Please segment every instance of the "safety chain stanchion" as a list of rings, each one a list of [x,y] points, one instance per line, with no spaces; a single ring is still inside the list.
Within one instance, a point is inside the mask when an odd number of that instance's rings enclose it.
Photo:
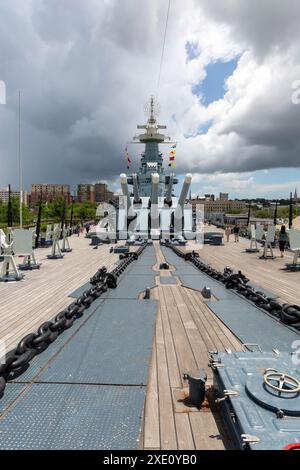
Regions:
[[[194,251],[188,253],[184,253],[169,242],[165,242],[164,245],[170,248],[179,256],[187,261],[190,261],[195,267],[209,276],[224,284],[226,288],[236,290],[238,293],[254,303],[260,308],[265,310],[279,319],[284,323],[293,326],[300,326],[300,305],[282,304],[275,300],[267,296],[262,292],[253,288],[249,283],[249,279],[240,271],[234,273],[233,269],[229,267],[224,268],[223,273],[217,270],[200,260],[199,254]]]
[[[21,373],[35,355],[47,348],[63,331],[71,327],[76,319],[82,316],[85,310],[99,297],[109,288],[113,289],[117,287],[117,280],[124,271],[133,261],[138,259],[147,245],[147,242],[135,252],[126,254],[113,271],[108,272],[106,267],[101,267],[90,280],[92,287],[88,289],[75,301],[55,316],[53,320],[42,323],[36,333],[31,333],[22,338],[14,349],[6,354],[4,363],[0,367],[0,398],[2,397],[8,380],[12,374],[17,374]]]

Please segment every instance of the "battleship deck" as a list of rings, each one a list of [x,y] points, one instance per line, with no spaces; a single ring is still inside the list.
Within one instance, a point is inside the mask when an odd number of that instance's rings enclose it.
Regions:
[[[183,373],[202,367],[206,369],[208,376],[208,387],[212,380],[212,373],[208,365],[208,350],[242,350],[242,343],[209,308],[199,292],[182,285],[172,266],[167,270],[159,270],[159,264],[166,261],[160,245],[154,241],[155,252],[147,257],[147,274],[143,279],[151,289],[151,299],[155,299],[158,303],[155,333],[148,377],[148,382],[140,444],[145,449],[222,449],[228,446],[228,440],[222,422],[213,406],[213,398],[200,411],[186,406],[187,385],[183,380]],[[117,255],[109,253],[111,245],[103,245],[94,251],[89,245],[89,240],[82,238],[72,237],[73,252],[65,255],[63,260],[52,261],[43,259],[48,252],[46,249],[37,251],[37,258],[44,262],[41,270],[26,273],[26,278],[23,282],[0,285],[1,293],[0,312],[5,321],[1,323],[1,339],[6,338],[10,346],[14,345],[23,335],[35,330],[42,322],[51,318],[61,309],[68,305],[72,300],[69,295],[87,282],[89,278],[100,266],[105,265],[110,269],[117,259]],[[212,262],[214,255],[220,268],[227,264],[237,269],[242,264],[244,270],[256,284],[263,283],[265,287],[278,294],[284,300],[297,303],[296,289],[293,297],[293,289],[288,289],[287,297],[283,284],[278,281],[275,285],[272,279],[274,262],[257,260],[256,267],[255,255],[239,254],[247,244],[245,240],[241,240],[240,244],[230,244],[224,247],[204,247],[200,255]],[[138,283],[143,276],[143,265],[134,272],[125,272],[123,280],[114,294],[116,300],[120,288],[123,293],[122,283]],[[69,384],[61,378],[54,377],[50,379],[75,389],[78,385]],[[242,260],[251,257],[252,267],[247,262],[248,273]],[[260,277],[257,266],[263,265],[264,275]],[[134,413],[134,402],[128,402],[128,409]],[[9,413],[5,412],[0,418],[0,425]],[[138,405],[141,406],[142,395],[138,395]],[[42,353],[37,360],[44,360]],[[11,384],[13,388],[23,384]],[[101,400],[96,397],[101,408]],[[105,328],[111,328],[109,322]],[[33,384],[33,388],[40,386]],[[72,327],[69,331],[72,336]],[[72,341],[76,342],[75,335]]]
[[[237,350],[243,350],[240,342],[210,310],[204,302],[200,293],[182,286],[179,280],[175,275],[176,284],[166,284],[165,276],[173,279],[170,271],[161,270],[161,278],[157,277],[157,286],[152,293],[153,297],[159,300],[159,306],[147,394],[145,410],[144,433],[144,449],[217,449],[224,449],[224,436],[221,423],[216,421],[215,415],[211,409],[204,407],[200,412],[195,408],[190,408],[184,405],[183,401],[187,394],[186,384],[183,380],[183,373],[200,368],[205,368],[208,376],[208,386],[211,382],[212,373],[208,365],[208,351],[217,350],[223,351],[227,348]],[[160,246],[154,242],[158,264],[165,261]],[[159,282],[163,277],[164,283]]]
[[[26,271],[24,280],[18,282],[0,283],[0,339],[5,341],[7,350],[12,349],[21,338],[29,332],[36,330],[41,323],[50,319],[61,310],[67,307],[74,300],[68,296],[73,291],[88,281],[91,276],[104,264],[109,270],[119,257],[109,251],[108,245],[102,245],[95,251],[89,246],[90,240],[81,236],[74,236],[69,240],[73,249],[72,253],[66,253],[63,259],[53,260],[48,260],[46,255],[50,254],[51,248],[40,248],[35,251],[37,261],[42,263],[40,270]]]

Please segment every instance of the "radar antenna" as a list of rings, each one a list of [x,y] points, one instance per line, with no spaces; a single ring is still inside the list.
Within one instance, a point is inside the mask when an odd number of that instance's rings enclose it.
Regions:
[[[156,122],[156,118],[159,116],[160,112],[160,104],[156,101],[155,100],[153,95],[152,94],[150,100],[146,103],[144,108],[145,114],[148,118],[148,122],[151,124],[155,123]]]

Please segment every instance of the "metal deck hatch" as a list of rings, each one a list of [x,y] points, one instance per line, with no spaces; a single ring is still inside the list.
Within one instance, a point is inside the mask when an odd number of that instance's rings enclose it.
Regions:
[[[217,389],[222,410],[236,448],[250,448],[256,450],[279,450],[284,448],[287,444],[300,442],[300,373],[299,366],[293,363],[291,355],[287,353],[259,352],[236,352],[231,354],[221,353],[212,353],[211,365],[214,372],[215,385]]]

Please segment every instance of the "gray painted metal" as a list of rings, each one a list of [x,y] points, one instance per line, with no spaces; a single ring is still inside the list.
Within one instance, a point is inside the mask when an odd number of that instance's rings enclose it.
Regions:
[[[0,449],[126,449],[134,449],[138,447],[137,439],[139,435],[140,424],[145,394],[145,387],[126,387],[60,384],[33,384],[30,389],[11,409],[0,422]],[[19,390],[17,384],[11,384],[10,389]]]
[[[136,266],[134,270],[135,271],[132,271],[128,269],[128,272],[126,269],[126,276],[129,276],[134,275],[132,276],[141,275],[139,274],[146,276],[154,275],[154,276],[159,274],[159,271],[156,271],[152,270],[151,265],[150,263],[149,265],[145,266]]]
[[[171,276],[160,276],[160,283],[163,284],[176,284],[176,282],[177,282],[175,278]]]
[[[205,287],[210,287],[212,295],[219,299],[226,299],[234,302],[239,299],[236,293],[231,291],[227,289],[220,283],[213,279],[209,276],[202,273],[200,271],[198,276],[192,275],[180,274],[180,278],[184,286],[201,291]]]
[[[11,403],[15,401],[19,395],[23,392],[27,385],[23,384],[14,384],[10,383],[6,386],[4,395],[0,400],[0,417],[3,412],[11,405]],[[0,441],[1,443],[1,438]]]
[[[227,327],[244,343],[258,343],[263,350],[269,350],[276,348],[282,351],[292,351],[292,342],[299,339],[299,333],[293,331],[281,322],[266,312],[261,310],[254,305],[236,296],[236,301],[229,300],[211,301],[207,302],[208,306]]]
[[[237,295],[235,292],[231,292],[226,289],[222,283],[217,281],[213,279],[209,276],[201,272],[193,266],[187,263],[184,259],[180,258],[173,252],[168,248],[161,246],[162,250],[165,257],[169,263],[176,266],[176,271],[180,276],[185,286],[188,287],[199,290],[205,285],[211,287],[213,293],[217,298],[224,299],[235,299]],[[264,293],[268,297],[274,299],[278,298],[278,295],[256,284],[251,281],[251,285],[257,290],[259,290]],[[193,279],[192,276],[199,278],[199,284],[197,279]],[[200,261],[204,262],[203,260]]]
[[[65,345],[73,336],[76,343],[76,335],[78,331],[88,320],[93,314],[99,315],[101,311],[98,307],[105,301],[102,297],[95,300],[85,312],[83,316],[74,321],[74,323],[72,327],[62,332],[55,341],[48,346],[48,348],[33,358],[27,370],[23,372],[20,376],[12,380],[18,382],[29,382],[33,380],[41,371],[46,365]]]
[[[156,300],[122,300],[122,304],[118,299],[107,299],[96,315],[92,316],[89,320],[78,332],[74,340],[65,345],[64,349],[57,355],[46,370],[39,377],[40,381],[53,382],[108,384],[133,384],[138,385],[147,384],[148,367],[151,356],[154,327],[156,318],[157,304]]]
[[[127,273],[125,273],[123,278],[117,289],[111,289],[108,293],[107,298],[112,299],[138,299],[140,293],[144,291],[146,286],[147,287],[151,288],[155,286],[155,274],[151,275],[135,274],[135,270],[133,269],[130,276],[127,276]]]
[[[288,398],[284,391],[281,395],[263,385],[263,374],[265,369],[273,368],[280,372],[291,375],[300,381],[300,370],[292,363],[291,356],[287,353],[281,353],[277,355],[271,352],[236,352],[232,354],[220,353],[214,355],[214,359],[221,362],[224,367],[218,367],[214,372],[220,396],[224,396],[224,390],[237,392],[237,396],[231,396],[221,403],[228,426],[231,431],[237,447],[242,447],[241,433],[258,437],[259,442],[250,444],[250,448],[254,450],[267,450],[282,449],[286,444],[300,442],[300,419],[299,415],[300,405],[300,394],[293,394]],[[276,415],[277,410],[296,410],[299,414],[291,417],[286,415],[282,420]],[[232,411],[236,417],[236,422],[232,420]]]
[[[73,327],[65,331],[44,351],[32,360],[29,368],[7,386],[5,396],[0,402],[0,413],[6,409],[7,413],[0,422],[0,449],[133,449],[137,447],[149,368],[158,301],[131,299],[124,300],[101,297],[92,303],[81,318],[75,321]],[[141,265],[139,269],[143,268],[147,274],[143,276],[135,274],[135,270],[131,268],[131,276],[126,277],[127,271],[120,277],[117,289],[109,290],[105,295],[117,295],[118,291],[135,296],[154,280],[154,274],[149,266]],[[129,285],[134,285],[136,289],[128,293]],[[85,290],[86,285],[81,288],[81,292]],[[138,261],[133,265],[138,267]],[[9,408],[13,401],[15,405]]]
[[[159,273],[148,269],[151,267],[149,266],[136,266],[132,271],[124,272],[119,279],[118,284],[118,289],[108,292],[102,294],[101,297],[104,298],[108,297],[113,298],[138,298],[138,293],[142,291],[145,286],[150,282],[151,287],[155,280],[155,276]],[[68,295],[70,297],[75,298],[79,298],[85,291],[94,286],[90,283],[86,283]],[[139,281],[139,286],[131,285],[128,276],[132,277],[142,276],[143,280]],[[144,281],[144,284],[141,288],[141,286]]]

